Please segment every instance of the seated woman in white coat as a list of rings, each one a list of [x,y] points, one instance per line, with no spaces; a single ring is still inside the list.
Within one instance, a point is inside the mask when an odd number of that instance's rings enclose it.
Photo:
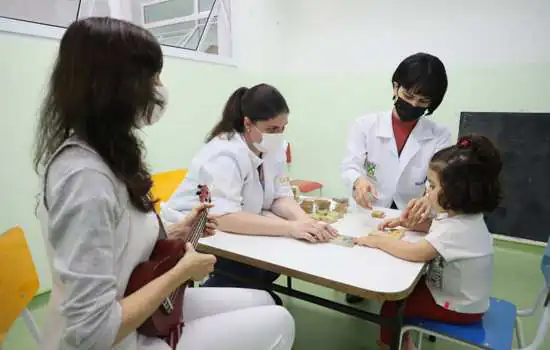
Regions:
[[[392,77],[393,93],[393,108],[386,112],[376,113],[363,116],[356,120],[350,131],[347,146],[347,153],[341,164],[341,176],[357,206],[370,209],[374,206],[403,210],[403,220],[412,220],[411,227],[428,218],[430,211],[429,201],[422,198],[426,191],[427,173],[430,160],[436,152],[452,144],[451,131],[430,118],[442,102],[447,89],[448,82],[445,67],[438,57],[425,53],[418,53],[408,57],[399,64]],[[361,300],[348,295],[348,301],[352,302]]]
[[[158,238],[187,238],[196,219],[197,209],[179,222],[165,227],[154,212],[154,204],[150,195],[152,180],[145,163],[139,129],[160,120],[166,105],[166,90],[159,78],[163,63],[161,47],[153,35],[144,29],[128,22],[110,18],[87,18],[71,24],[63,36],[38,125],[35,155],[35,167],[43,176],[43,190],[39,205],[53,283],[44,335],[39,348],[43,350],[82,349],[166,350],[171,349],[200,350],[291,350],[294,337],[294,322],[287,310],[274,304],[269,294],[262,291],[232,288],[187,288],[183,296],[183,309],[174,311],[181,315],[184,323],[170,324],[170,338],[147,336],[137,330],[159,307],[164,299],[188,280],[200,280],[213,271],[215,256],[197,253],[188,242],[185,255],[169,270],[128,295],[126,289],[131,275],[137,265],[148,260]]]
[[[207,139],[207,143],[192,161],[187,177],[166,204],[162,206],[161,213],[168,221],[177,221],[180,215],[188,212],[197,204],[196,189],[197,184],[204,183],[211,187],[213,208],[210,212],[216,215],[220,230],[238,234],[274,236],[286,236],[311,242],[325,242],[337,235],[329,225],[312,220],[293,199],[288,178],[285,174],[284,142],[283,136],[288,120],[289,109],[285,99],[277,89],[267,84],[260,84],[250,88],[242,87],[238,89],[231,95],[224,108],[222,118],[213,129]],[[240,277],[262,283],[270,283],[277,278],[277,274],[243,264],[219,258],[216,268]],[[204,285],[209,286],[243,286],[247,285],[220,274],[215,274]]]

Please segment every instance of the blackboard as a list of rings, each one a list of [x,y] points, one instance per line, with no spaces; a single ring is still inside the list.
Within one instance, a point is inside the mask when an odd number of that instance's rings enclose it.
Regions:
[[[475,133],[486,136],[494,142],[501,152],[503,163],[503,170],[501,179],[504,195],[502,203],[494,212],[486,214],[485,218],[489,229],[492,233],[543,242],[547,242],[550,229],[550,113],[513,113],[461,112],[459,136]]]

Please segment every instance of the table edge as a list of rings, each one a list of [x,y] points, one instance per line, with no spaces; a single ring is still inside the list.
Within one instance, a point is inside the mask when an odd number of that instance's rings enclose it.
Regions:
[[[342,292],[362,297],[368,299],[382,301],[394,301],[404,299],[410,295],[412,291],[416,286],[422,275],[426,264],[420,271],[418,275],[409,288],[402,291],[392,293],[376,292],[359,288],[354,286],[313,275],[286,267],[278,265],[254,258],[225,250],[199,242],[197,249],[204,253],[213,254],[220,257],[232,260],[252,266],[295,278]]]

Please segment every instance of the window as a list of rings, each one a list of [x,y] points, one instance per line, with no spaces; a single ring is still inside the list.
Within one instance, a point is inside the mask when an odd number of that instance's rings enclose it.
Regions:
[[[231,64],[231,45],[230,0],[41,0],[0,1],[0,30],[59,39],[68,25],[78,18],[93,16],[110,16],[128,20],[146,28],[157,37],[166,55]]]

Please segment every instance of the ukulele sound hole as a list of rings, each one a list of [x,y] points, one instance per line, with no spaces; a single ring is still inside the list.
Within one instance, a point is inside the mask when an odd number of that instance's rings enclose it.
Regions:
[[[174,310],[172,302],[167,298],[162,302],[162,312],[167,315],[171,314],[173,311]]]

